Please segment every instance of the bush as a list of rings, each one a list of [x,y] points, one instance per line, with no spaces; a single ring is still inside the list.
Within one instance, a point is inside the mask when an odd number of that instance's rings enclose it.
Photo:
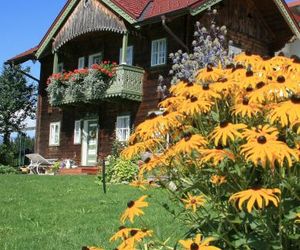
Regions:
[[[138,167],[133,161],[127,160],[113,156],[108,156],[106,159],[106,182],[111,183],[118,183],[129,182],[133,181],[136,177],[138,172]],[[102,181],[102,174],[100,173],[101,174],[97,177],[100,182]]]
[[[15,174],[19,173],[18,172],[16,169],[10,166],[0,165],[0,175]]]

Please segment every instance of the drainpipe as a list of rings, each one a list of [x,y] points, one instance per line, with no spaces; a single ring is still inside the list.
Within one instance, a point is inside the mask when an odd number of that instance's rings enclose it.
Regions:
[[[126,61],[127,57],[128,39],[128,32],[125,32],[123,35],[122,50],[121,64],[124,65],[128,64],[127,63]]]
[[[188,53],[189,51],[188,45],[187,47],[186,44],[177,36],[175,34],[166,24],[166,18],[163,14],[163,16],[161,16],[162,22],[162,24],[164,28],[168,33],[170,35],[175,39],[177,43],[181,45]]]
[[[54,57],[53,61],[54,59],[53,64],[53,74],[59,73],[58,72],[58,59],[59,61],[58,57],[58,53],[56,50],[54,53]]]

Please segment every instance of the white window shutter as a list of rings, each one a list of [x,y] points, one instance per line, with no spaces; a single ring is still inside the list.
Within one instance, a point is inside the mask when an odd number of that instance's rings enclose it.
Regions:
[[[60,142],[60,122],[53,122],[55,123],[50,123],[49,140],[49,145],[52,146],[59,146]]]
[[[78,69],[83,69],[85,66],[85,57],[80,57],[78,60]]]

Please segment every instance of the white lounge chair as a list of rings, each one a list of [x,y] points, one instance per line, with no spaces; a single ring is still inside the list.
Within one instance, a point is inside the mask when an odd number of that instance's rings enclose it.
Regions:
[[[40,175],[41,174],[42,174],[41,170],[45,170],[45,168],[49,167],[57,160],[55,159],[46,159],[39,154],[27,154],[26,157],[31,161],[29,166],[28,167],[31,173]]]

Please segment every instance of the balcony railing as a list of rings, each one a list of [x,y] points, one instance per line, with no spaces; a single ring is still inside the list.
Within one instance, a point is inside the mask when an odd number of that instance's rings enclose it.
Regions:
[[[51,77],[47,88],[49,99],[49,103],[53,106],[57,106],[70,105],[84,103],[95,103],[99,101],[107,99],[122,98],[137,101],[141,101],[143,92],[143,80],[144,70],[138,67],[125,65],[121,65],[116,67],[116,73],[113,78],[109,77],[109,72],[104,73],[97,69],[85,69],[63,74],[57,74]]]

